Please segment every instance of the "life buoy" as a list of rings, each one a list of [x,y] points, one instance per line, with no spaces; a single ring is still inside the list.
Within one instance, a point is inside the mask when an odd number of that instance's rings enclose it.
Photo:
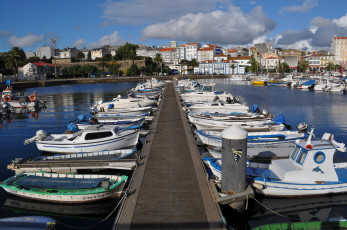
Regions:
[[[3,95],[3,100],[7,102],[9,102],[11,100],[11,96],[9,95],[5,95],[4,97]]]
[[[36,95],[32,94],[34,95],[30,95],[29,98],[29,99],[31,102],[35,102],[37,99]]]

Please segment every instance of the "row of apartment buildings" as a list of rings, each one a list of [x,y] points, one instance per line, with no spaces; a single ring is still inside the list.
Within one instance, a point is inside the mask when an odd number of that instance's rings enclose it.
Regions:
[[[337,64],[343,67],[347,67],[347,37],[333,37],[331,44],[331,51],[321,51],[310,53],[295,49],[285,49],[275,48],[271,45],[267,43],[263,43],[257,44],[247,49],[243,47],[238,47],[231,49],[224,48],[216,45],[208,44],[201,45],[200,43],[189,43],[178,45],[176,41],[172,41],[170,46],[158,48],[139,45],[139,47],[136,51],[137,56],[150,57],[154,59],[159,53],[163,61],[169,68],[184,73],[188,72],[187,66],[180,65],[182,60],[186,60],[190,61],[194,59],[199,63],[199,67],[194,69],[194,73],[207,74],[229,74],[234,73],[241,74],[245,72],[245,67],[250,66],[249,62],[253,56],[259,65],[259,67],[267,69],[273,69],[278,67],[280,62],[286,62],[291,69],[296,69],[300,60],[308,60],[310,71],[324,71],[328,63]],[[75,48],[67,48],[63,50],[55,50],[50,47],[38,47],[36,51],[36,56],[42,58],[44,55],[47,59],[55,55],[57,60],[73,58],[77,57],[78,50]],[[103,57],[107,54],[116,55],[118,47],[108,47],[110,48],[88,49],[81,49],[86,58],[89,52],[93,61]]]

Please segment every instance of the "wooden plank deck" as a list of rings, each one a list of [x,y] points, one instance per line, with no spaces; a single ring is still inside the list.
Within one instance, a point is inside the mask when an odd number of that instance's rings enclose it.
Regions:
[[[149,143],[146,144],[142,152],[142,160],[134,174],[134,177],[129,189],[128,197],[122,209],[117,223],[115,229],[221,229],[220,220],[220,214],[216,202],[209,184],[198,152],[187,122],[177,97],[172,83],[168,83],[165,93],[156,118],[153,124],[153,132],[148,138]]]

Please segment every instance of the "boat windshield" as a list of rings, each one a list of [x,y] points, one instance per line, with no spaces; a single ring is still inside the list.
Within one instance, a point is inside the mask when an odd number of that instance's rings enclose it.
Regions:
[[[297,145],[293,152],[291,156],[292,159],[295,160],[299,152],[300,149]]]

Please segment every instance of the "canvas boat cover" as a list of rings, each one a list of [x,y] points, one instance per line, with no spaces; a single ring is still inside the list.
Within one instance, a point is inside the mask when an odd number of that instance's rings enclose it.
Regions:
[[[16,186],[21,186],[25,188],[46,189],[61,189],[70,190],[85,189],[98,187],[103,180],[108,179],[106,178],[91,178],[93,179],[87,178],[59,178],[43,177],[31,175],[28,176],[23,178],[16,182],[15,183]]]

